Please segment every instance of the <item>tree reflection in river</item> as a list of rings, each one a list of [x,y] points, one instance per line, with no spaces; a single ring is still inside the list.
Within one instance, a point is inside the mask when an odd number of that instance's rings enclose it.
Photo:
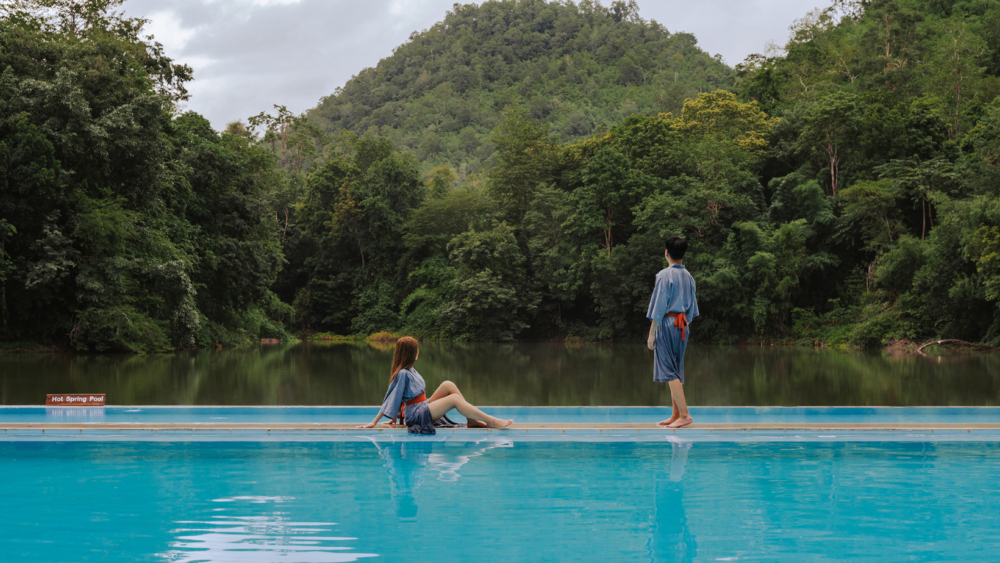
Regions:
[[[236,350],[205,350],[153,355],[0,355],[0,404],[42,404],[47,393],[107,392],[110,405],[371,405],[381,403],[387,384],[392,352],[361,343],[329,345],[304,344]],[[865,353],[825,350],[694,345],[687,354],[688,398],[696,406],[984,406],[1000,404],[1000,355],[965,353],[944,357],[894,357],[881,352]],[[668,388],[652,382],[652,355],[642,344],[572,345],[557,343],[496,344],[424,342],[417,368],[432,389],[445,380],[455,381],[472,404],[487,406],[638,406],[670,404]]]

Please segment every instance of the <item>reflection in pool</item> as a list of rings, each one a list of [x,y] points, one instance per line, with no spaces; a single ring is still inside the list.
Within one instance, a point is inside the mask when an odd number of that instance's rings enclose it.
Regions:
[[[418,508],[414,493],[423,485],[426,471],[437,471],[437,481],[454,482],[460,478],[459,470],[473,458],[481,456],[487,451],[496,448],[513,448],[513,442],[503,440],[467,443],[416,441],[389,443],[382,443],[372,440],[382,460],[389,479],[389,485],[396,508],[396,515],[401,518],[413,518],[417,516]]]
[[[178,538],[170,544],[171,550],[162,555],[167,561],[182,563],[228,563],[232,562],[263,563],[338,563],[378,556],[374,554],[348,552],[352,547],[344,546],[343,542],[354,541],[358,538],[327,536],[337,524],[328,522],[300,522],[290,519],[287,512],[276,511],[267,515],[235,516],[242,509],[238,507],[215,509],[226,514],[214,515],[211,520],[176,522],[183,527],[170,531]],[[294,498],[241,496],[233,498],[215,499],[215,502],[227,502],[261,504],[272,503],[278,506],[284,502],[291,502]]]
[[[685,507],[683,479],[689,452],[694,444],[678,439],[671,439],[671,455],[669,470],[666,474],[660,473],[654,476],[654,488],[653,493],[654,505],[653,516],[649,522],[650,560],[690,561],[694,559],[698,552],[696,543],[689,527]]]

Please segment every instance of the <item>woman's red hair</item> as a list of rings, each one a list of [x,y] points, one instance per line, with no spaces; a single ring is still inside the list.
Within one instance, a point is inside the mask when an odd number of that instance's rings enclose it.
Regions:
[[[419,345],[417,340],[411,337],[401,337],[396,344],[392,364],[390,381],[394,380],[395,378],[402,369],[408,369],[412,367],[416,360]]]

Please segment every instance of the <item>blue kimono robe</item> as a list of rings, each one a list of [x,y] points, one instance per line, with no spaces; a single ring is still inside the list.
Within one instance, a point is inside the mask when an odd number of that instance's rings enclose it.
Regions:
[[[401,369],[394,380],[390,383],[380,411],[383,415],[391,419],[398,418],[401,404],[426,393],[426,385],[423,379],[415,369]],[[443,416],[436,421],[433,420],[427,401],[407,406],[404,411],[404,421],[409,434],[424,434],[431,435],[436,434],[435,427],[452,428],[463,426],[450,420],[447,416]]]
[[[380,411],[383,415],[391,419],[398,418],[401,405],[410,400],[426,393],[426,385],[423,379],[416,370],[411,368],[400,370],[389,386]],[[428,403],[425,401],[405,407],[404,416],[404,421],[410,434],[436,434]]]
[[[654,350],[654,382],[665,382],[679,380],[684,384],[684,356],[690,336],[689,326],[681,329],[676,326],[671,318],[666,318],[667,313],[685,313],[688,323],[699,315],[696,297],[696,286],[693,278],[683,265],[673,265],[657,273],[654,289],[648,309],[647,318],[655,323]]]

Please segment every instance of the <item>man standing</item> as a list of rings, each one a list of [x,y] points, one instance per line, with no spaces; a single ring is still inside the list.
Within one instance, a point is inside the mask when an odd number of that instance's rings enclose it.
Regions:
[[[695,295],[696,291],[695,281],[682,262],[688,246],[687,240],[679,236],[672,236],[667,240],[665,256],[670,266],[658,272],[646,318],[652,321],[647,343],[649,349],[654,350],[654,382],[668,382],[671,394],[673,411],[670,419],[659,422],[658,426],[670,428],[680,428],[693,424],[684,395],[684,357],[690,334],[689,324],[699,313]]]

